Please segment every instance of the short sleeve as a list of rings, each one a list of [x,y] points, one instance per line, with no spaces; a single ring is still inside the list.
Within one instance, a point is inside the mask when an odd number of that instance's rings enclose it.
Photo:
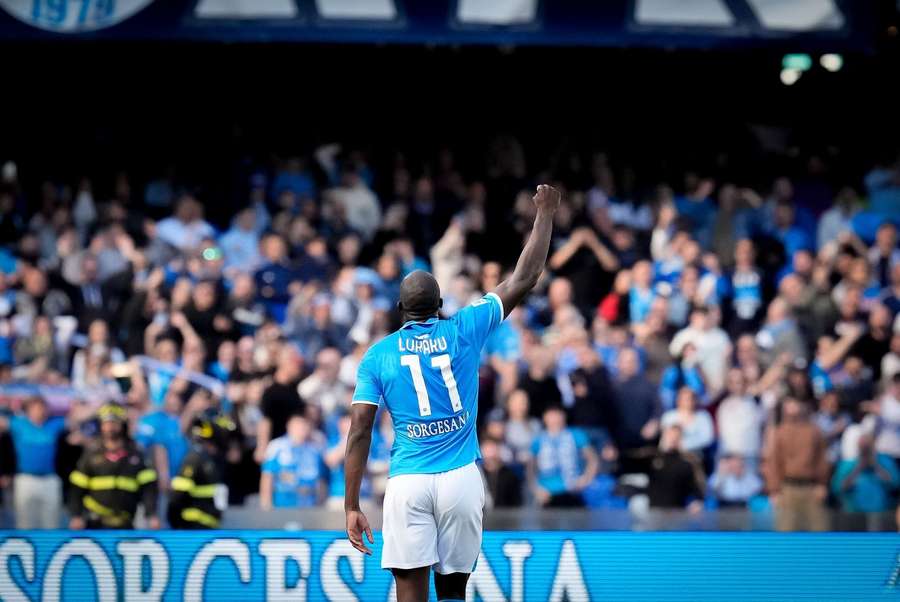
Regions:
[[[485,347],[485,352],[490,356],[498,357],[502,360],[507,361],[514,361],[520,358],[520,347],[518,334],[514,328],[507,322],[501,322],[491,336],[486,340]]]
[[[475,343],[480,349],[490,335],[494,332],[504,319],[504,309],[501,299],[496,293],[490,292],[480,299],[456,313],[452,318],[457,324],[460,331],[467,340]]]
[[[54,436],[59,436],[66,428],[66,423],[64,418],[60,417],[55,417],[51,419],[50,428]]]
[[[270,442],[265,451],[265,457],[261,467],[261,471],[269,473],[275,473],[279,471],[278,454],[279,440],[277,439]]]
[[[14,439],[21,436],[21,432],[27,419],[17,415],[12,415],[9,420],[9,428],[10,434]]]
[[[577,428],[573,428],[572,433],[576,446],[579,450],[589,445],[589,440],[586,434],[583,430]]]
[[[272,457],[265,460],[261,466],[262,472],[267,473],[274,473],[278,472],[278,465],[277,461],[275,457]]]
[[[352,399],[352,404],[363,403],[373,405],[380,405],[382,400],[383,392],[380,379],[375,368],[375,356],[369,351],[363,358],[357,370],[357,378],[356,387]]]
[[[135,435],[135,439],[140,445],[146,449],[153,445],[155,438],[155,434],[156,430],[153,424],[151,424],[149,420],[144,419],[138,423]]]

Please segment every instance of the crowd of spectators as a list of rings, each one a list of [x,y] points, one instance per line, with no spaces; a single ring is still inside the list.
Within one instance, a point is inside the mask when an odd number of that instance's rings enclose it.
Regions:
[[[533,184],[546,181],[564,191],[546,272],[536,290],[486,343],[480,375],[479,428],[488,506],[579,506],[623,508],[641,498],[659,508],[775,507],[779,528],[827,528],[826,504],[848,511],[883,511],[895,508],[900,454],[900,164],[874,167],[853,186],[835,186],[815,157],[804,173],[775,177],[763,191],[694,172],[667,184],[620,182],[607,155],[587,157],[583,171],[528,175],[523,150],[515,139],[498,138],[477,174],[463,173],[449,150],[416,171],[398,154],[391,173],[377,173],[364,153],[331,146],[260,169],[249,180],[246,203],[227,224],[208,223],[203,212],[216,203],[166,175],[150,181],[138,192],[126,173],[118,175],[111,196],[98,199],[91,181],[47,181],[33,192],[20,186],[16,164],[3,165],[0,191],[0,484],[13,501],[19,527],[55,526],[73,465],[98,432],[93,412],[103,401],[118,400],[128,409],[131,437],[157,471],[162,497],[190,447],[188,424],[200,412],[225,414],[236,424],[225,459],[229,504],[258,503],[260,507],[342,506],[343,455],[357,364],[370,345],[399,325],[395,307],[400,279],[415,268],[431,269],[441,286],[446,317],[493,289],[509,269],[531,224]],[[376,503],[384,492],[393,434],[388,413],[380,412],[362,496]]]

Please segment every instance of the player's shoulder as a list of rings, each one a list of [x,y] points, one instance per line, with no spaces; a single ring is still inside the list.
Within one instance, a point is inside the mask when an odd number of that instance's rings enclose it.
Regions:
[[[458,311],[449,321],[459,324],[469,321],[479,321],[484,319],[488,316],[499,316],[501,322],[502,320],[504,313],[503,303],[499,296],[493,292],[489,292],[474,300]]]
[[[400,336],[399,331],[394,331],[369,347],[369,348],[363,356],[361,363],[376,362],[387,356],[390,351],[396,351],[397,347],[397,340]]]

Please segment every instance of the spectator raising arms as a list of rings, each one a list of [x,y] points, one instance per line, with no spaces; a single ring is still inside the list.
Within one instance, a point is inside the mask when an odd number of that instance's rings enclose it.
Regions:
[[[240,174],[132,170],[50,179],[39,165],[4,166],[0,187],[0,480],[19,528],[57,526],[67,486],[78,500],[74,526],[107,526],[85,504],[108,502],[130,513],[149,498],[84,488],[77,462],[105,447],[140,458],[157,476],[160,508],[179,506],[171,521],[180,526],[219,524],[225,504],[181,490],[187,459],[209,458],[216,469],[207,484],[227,486],[228,502],[239,505],[263,488],[263,506],[303,506],[340,504],[347,405],[360,363],[374,344],[401,326],[397,303],[402,278],[418,268],[434,272],[443,290],[442,318],[450,318],[501,284],[529,235],[536,211],[526,187],[546,181],[567,192],[553,216],[554,233],[547,266],[521,304],[494,330],[476,359],[479,396],[475,424],[482,434],[483,474],[494,507],[596,503],[598,490],[647,474],[653,506],[695,509],[702,496],[697,459],[712,473],[709,498],[726,507],[769,495],[780,529],[825,529],[827,508],[871,512],[894,505],[900,446],[900,208],[895,161],[853,174],[854,162],[832,167],[816,156],[786,157],[762,149],[748,173],[725,151],[702,176],[686,156],[666,158],[668,183],[647,162],[572,144],[559,153],[541,155],[509,135],[490,140],[485,161],[444,145],[434,154],[377,141],[368,150],[337,144],[260,163],[235,162]],[[380,412],[362,482],[366,498],[377,506],[384,496],[394,436],[390,413]],[[233,423],[221,445],[193,437],[194,420]],[[110,401],[125,411],[120,442],[116,425],[99,424],[97,412]],[[191,509],[208,524],[182,520],[181,511]],[[863,181],[866,204],[847,182]]]

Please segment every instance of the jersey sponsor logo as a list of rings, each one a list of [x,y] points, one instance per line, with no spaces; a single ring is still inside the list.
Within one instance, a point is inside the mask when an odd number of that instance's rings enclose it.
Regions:
[[[406,426],[407,436],[412,439],[419,439],[437,436],[460,430],[466,425],[470,414],[467,412],[458,416],[426,422],[414,423]]]
[[[398,338],[398,351],[402,353],[406,352],[410,353],[427,354],[447,351],[448,345],[445,337],[441,336],[434,339],[427,338],[423,339],[415,338],[410,339]]]

